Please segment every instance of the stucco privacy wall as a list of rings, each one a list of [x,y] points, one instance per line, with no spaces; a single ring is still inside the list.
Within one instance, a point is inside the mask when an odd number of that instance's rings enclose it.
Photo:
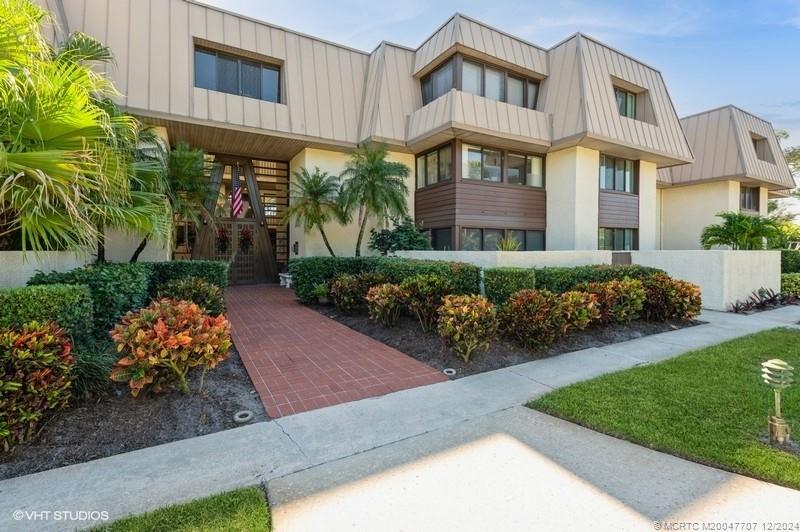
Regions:
[[[720,181],[661,189],[661,248],[667,250],[701,250],[700,238],[703,228],[720,221],[716,214],[723,211],[739,211],[739,183],[735,181]]]
[[[780,291],[780,251],[682,250],[638,251],[631,252],[632,263],[664,269],[669,275],[700,285],[704,308],[715,310],[727,310],[732,303],[746,298],[755,290],[763,287]]]
[[[576,266],[594,264],[612,264],[612,251],[594,250],[596,251],[527,251],[523,252],[493,251],[400,251],[396,252],[397,256],[407,258],[429,260],[444,260],[470,263],[484,268],[503,267],[535,267],[558,266]]]
[[[118,230],[106,230],[105,247],[106,260],[110,262],[128,262],[139,245],[142,239],[142,235],[132,233],[128,233]],[[167,261],[171,259],[171,246],[168,246],[166,241],[159,241],[151,238],[138,258],[138,262],[154,262]]]
[[[597,249],[599,196],[598,176],[599,162],[599,151],[580,147],[573,147],[546,154],[546,181],[548,222],[546,233],[547,250],[593,250]]]
[[[55,271],[64,272],[82,266],[90,261],[92,256],[62,251],[53,251],[36,253],[32,252],[23,253],[22,251],[0,251],[0,288],[18,287],[24,286],[30,277],[38,270],[45,272]]]
[[[332,175],[339,175],[344,171],[349,157],[348,153],[312,148],[306,148],[296,155],[290,162],[291,175],[290,179],[291,187],[295,186],[296,178],[295,173],[303,167],[307,168],[311,173],[315,167]],[[328,256],[329,253],[317,228],[305,233],[301,224],[299,227],[293,219],[289,224],[290,242],[290,257],[305,256]],[[327,238],[337,256],[354,256],[358,230],[358,226],[355,212],[354,221],[344,226],[335,221],[328,222],[324,227]],[[388,152],[387,160],[405,164],[409,169],[409,176],[404,180],[408,190],[407,203],[409,214],[413,219],[414,211],[413,191],[415,186],[414,171],[414,155],[396,152]],[[376,228],[376,220],[369,220],[366,227],[361,249],[362,255],[371,254],[367,247],[371,228]],[[298,245],[298,255],[291,249],[296,241]]]

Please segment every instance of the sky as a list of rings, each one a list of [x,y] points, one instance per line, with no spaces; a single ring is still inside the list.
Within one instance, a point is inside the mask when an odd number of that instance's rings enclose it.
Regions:
[[[383,40],[416,48],[455,12],[460,12],[514,35],[546,48],[579,31],[594,37],[660,70],[680,117],[731,103],[771,121],[776,129],[784,129],[791,134],[785,145],[800,145],[800,0],[724,1],[717,0],[615,1],[585,0],[532,0],[450,1],[402,0],[398,2],[367,0],[296,0],[290,1],[250,0],[201,0],[212,5],[365,51],[371,51]]]

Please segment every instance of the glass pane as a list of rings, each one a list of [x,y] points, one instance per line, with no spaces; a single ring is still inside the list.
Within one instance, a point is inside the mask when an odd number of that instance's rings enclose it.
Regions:
[[[507,103],[519,106],[524,107],[524,81],[513,77],[508,77],[508,86]]]
[[[626,160],[625,163],[624,182],[625,180],[625,191],[631,193],[635,192],[634,187],[634,183],[633,174],[634,176],[633,168],[634,162],[630,160]]]
[[[500,242],[503,238],[504,230],[494,229],[483,229],[483,250],[488,251],[496,251]]]
[[[526,156],[508,153],[507,179],[507,183],[521,185],[526,184],[526,161],[525,157]]]
[[[452,146],[448,146],[444,147],[439,150],[439,181],[443,181],[451,179],[453,173]]]
[[[220,55],[218,59],[217,67],[218,71],[217,83],[219,91],[235,94],[239,94],[239,83],[238,60]]]
[[[477,95],[482,95],[482,66],[478,64],[467,61],[463,61],[462,78],[462,91]]]
[[[625,169],[625,159],[616,159],[615,169],[616,168],[614,184],[614,190],[620,191],[624,191],[625,189],[624,175]]]
[[[619,89],[614,88],[614,91],[619,113],[624,116],[626,113],[626,101],[625,92]]]
[[[525,249],[528,251],[545,251],[545,231],[526,231],[526,245]]]
[[[542,157],[531,156],[527,156],[527,169],[526,184],[530,186],[539,187],[544,187],[543,162]]]
[[[433,93],[432,94],[434,100],[447,93],[453,86],[453,61],[451,60],[432,74]]]
[[[502,101],[503,97],[504,77],[505,77],[503,72],[486,67],[485,70],[485,97],[495,100]]]
[[[626,116],[635,119],[636,117],[636,95],[632,93],[628,92],[626,95],[626,112],[627,110]]]
[[[615,229],[613,232],[613,250],[624,250],[624,230],[619,229]]]
[[[416,158],[416,178],[417,188],[421,188],[425,186],[425,156],[421,156]]]
[[[481,229],[462,229],[461,244],[461,249],[467,251],[477,251],[481,250]]]
[[[518,250],[525,250],[525,230],[507,230],[507,238],[515,241],[519,244]]]
[[[429,103],[433,100],[433,88],[431,79],[431,75],[422,80],[421,84],[422,88],[422,93],[423,105],[427,105]]]
[[[598,231],[598,250],[604,250],[605,248],[605,231],[603,228],[599,228]]]
[[[195,60],[194,64],[195,74],[195,86],[201,88],[216,90],[216,81],[217,77],[216,70],[216,55],[200,50],[195,50]]]
[[[279,103],[280,99],[280,73],[278,69],[263,67],[262,70],[262,99],[270,102]]]
[[[452,228],[442,228],[432,230],[432,241],[431,243],[434,250],[452,250]]]
[[[633,249],[633,229],[624,229],[624,249],[629,251]]]
[[[483,149],[483,171],[482,176],[483,180],[494,182],[501,182],[502,170],[503,156],[501,151],[487,149]]]
[[[261,98],[261,69],[260,65],[242,61],[241,66],[241,78],[242,96],[259,99]]]
[[[427,155],[427,162],[426,166],[427,170],[427,184],[429,185],[437,183],[438,157],[438,152],[434,151]]]
[[[614,186],[614,167],[615,161],[613,157],[603,156],[603,159],[601,159],[603,173],[602,188],[609,190],[613,190]]]
[[[529,81],[528,84],[527,107],[530,109],[536,109],[537,101],[538,101],[539,83]]]
[[[468,179],[474,179],[481,180],[481,148],[472,146],[464,145],[462,156],[463,160],[462,177]]]

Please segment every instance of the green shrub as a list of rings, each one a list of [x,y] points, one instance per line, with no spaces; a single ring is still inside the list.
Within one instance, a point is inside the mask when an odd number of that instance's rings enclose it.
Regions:
[[[405,296],[405,305],[418,320],[424,332],[432,331],[437,318],[437,311],[441,304],[444,297],[452,293],[453,285],[450,280],[436,275],[420,274],[406,279],[399,285]]]
[[[433,275],[449,279],[452,285],[452,294],[480,294],[480,268],[468,263],[397,258],[387,258],[378,263],[376,271],[385,275],[390,283],[400,284],[406,279],[419,275]]]
[[[167,298],[195,302],[206,314],[217,316],[225,312],[224,297],[222,290],[219,287],[208,282],[199,277],[187,277],[183,278],[174,279],[166,283],[158,292],[158,299]]]
[[[562,329],[562,333],[566,333],[572,330],[583,330],[592,323],[600,319],[600,309],[596,295],[587,292],[573,291],[567,291],[560,295],[560,306],[563,318]]]
[[[781,272],[785,274],[788,273],[800,273],[800,251],[784,249],[781,252]]]
[[[319,283],[313,287],[313,294],[315,298],[318,302],[328,299],[330,294],[330,288],[328,283]]]
[[[438,310],[438,333],[453,350],[457,354],[468,364],[475,349],[488,349],[489,344],[495,337],[498,327],[498,320],[495,306],[485,297],[478,295],[452,295],[443,297],[442,304]]]
[[[627,278],[620,280],[614,280],[598,283],[588,283],[577,286],[578,290],[596,294],[600,308],[600,319],[601,323],[620,322],[628,322],[641,317],[646,294],[641,280]]]
[[[6,451],[13,445],[28,440],[35,434],[38,425],[47,414],[67,406],[71,393],[72,368],[75,362],[71,354],[71,345],[65,331],[52,322],[41,324],[34,321],[19,328],[8,328],[0,330],[0,441]]]
[[[28,281],[29,285],[65,284],[85,285],[90,289],[93,305],[94,327],[94,336],[99,340],[107,339],[110,330],[125,313],[143,307],[149,300],[148,291],[150,284],[150,266],[139,263],[115,263],[111,264],[93,265],[65,272],[37,273]]]
[[[674,279],[666,275],[658,274],[641,279],[645,293],[645,298],[643,310],[643,315],[645,319],[653,321],[666,321],[672,319],[690,319],[699,314],[701,307],[701,296],[699,287],[689,282]]]
[[[347,274],[340,274],[335,277],[330,287],[330,298],[335,307],[342,312],[347,313],[354,312],[357,308],[361,306],[359,283],[355,275]]]
[[[65,330],[71,337],[76,349],[82,349],[92,344],[94,333],[93,304],[89,290],[86,286],[55,284],[44,286],[31,286],[19,288],[0,289],[0,327],[20,327],[24,324],[32,321],[43,322],[52,321]]]
[[[374,286],[369,289],[366,299],[370,319],[378,322],[387,327],[392,327],[398,320],[405,296],[403,290],[398,286],[393,284],[385,283],[385,284]]]
[[[800,273],[785,273],[781,275],[781,291],[782,293],[800,297]],[[0,308],[0,313],[3,311]]]
[[[151,297],[156,295],[159,289],[171,281],[191,277],[198,277],[209,283],[218,287],[223,290],[228,286],[228,275],[229,265],[226,261],[203,260],[177,260],[173,261],[150,263],[145,263],[151,270],[151,276],[149,290]]]
[[[415,226],[414,222],[410,218],[405,217],[402,222],[391,229],[383,229],[379,231],[372,229],[369,238],[368,249],[378,252],[384,256],[388,253],[403,250],[431,250],[431,245],[428,236]]]
[[[99,346],[82,350],[74,354],[75,364],[73,371],[74,378],[73,389],[76,395],[85,396],[92,396],[99,395],[107,389],[110,383],[110,372],[117,358],[114,354]]]
[[[536,288],[545,289],[558,294],[573,289],[581,283],[602,282],[627,278],[638,279],[658,273],[666,273],[659,269],[637,265],[588,265],[573,267],[545,267],[536,269]]]
[[[287,268],[292,277],[292,282],[295,293],[300,301],[307,304],[312,303],[317,299],[313,288],[320,284],[330,284],[338,274],[348,274],[355,275],[367,271],[374,271],[378,263],[384,259],[377,257],[306,257],[291,259]]]
[[[563,330],[564,316],[561,306],[562,302],[558,295],[546,290],[526,289],[513,294],[501,313],[501,326],[505,334],[525,347],[534,348],[546,347],[552,344],[558,334]]]
[[[484,285],[486,296],[490,301],[496,305],[501,306],[505,304],[510,297],[519,290],[535,288],[535,271],[531,268],[503,267],[484,269]]]

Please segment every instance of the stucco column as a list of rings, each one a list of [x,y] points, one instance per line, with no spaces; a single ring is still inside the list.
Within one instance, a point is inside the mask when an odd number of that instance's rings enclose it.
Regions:
[[[598,233],[599,185],[599,152],[578,146],[547,153],[546,165],[547,217],[546,244],[547,250],[596,250]]]
[[[638,233],[640,250],[652,250],[657,248],[657,240],[658,232],[657,225],[658,221],[657,204],[656,184],[657,178],[657,168],[654,163],[645,161],[639,161],[639,181],[638,185],[639,195],[639,226]]]

